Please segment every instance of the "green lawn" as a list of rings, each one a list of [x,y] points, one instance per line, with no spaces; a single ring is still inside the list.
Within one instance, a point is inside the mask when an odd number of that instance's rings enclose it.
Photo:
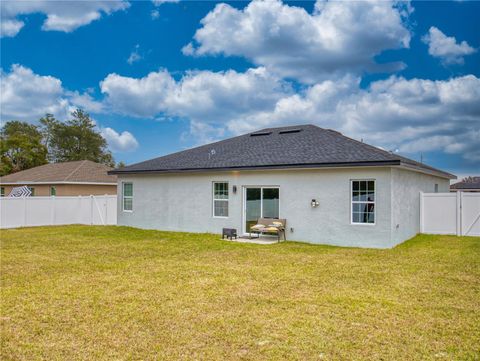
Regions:
[[[139,359],[254,360],[289,359],[300,360],[480,360],[480,237],[419,236],[392,250],[374,250],[317,246],[290,242],[272,245],[243,244],[221,241],[214,235],[145,231],[124,227],[68,226],[1,231],[1,359],[6,360],[54,360]]]

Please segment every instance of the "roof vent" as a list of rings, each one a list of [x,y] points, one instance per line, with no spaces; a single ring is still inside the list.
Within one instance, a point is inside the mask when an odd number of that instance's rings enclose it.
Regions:
[[[272,134],[272,132],[270,131],[268,132],[258,132],[250,134],[250,136],[264,136]]]
[[[211,149],[208,154],[208,158],[211,159],[216,153],[215,149]]]
[[[279,131],[279,134],[284,134],[297,133],[301,131],[303,129],[291,129],[287,130]]]

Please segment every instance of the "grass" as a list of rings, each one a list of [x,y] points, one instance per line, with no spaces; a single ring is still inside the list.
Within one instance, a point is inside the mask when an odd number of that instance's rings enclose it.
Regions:
[[[147,231],[124,227],[69,226],[36,228],[1,231],[1,359],[6,360],[92,360],[96,359],[147,360],[157,359],[248,360],[480,360],[480,238],[421,235],[391,250],[374,250],[317,246],[289,242],[268,246],[224,242],[214,235]]]

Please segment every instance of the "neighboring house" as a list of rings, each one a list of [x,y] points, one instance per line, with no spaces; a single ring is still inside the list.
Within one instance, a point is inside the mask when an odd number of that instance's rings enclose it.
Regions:
[[[60,163],[53,163],[40,166],[0,177],[0,188],[2,196],[8,196],[13,187],[28,186],[33,196],[67,196],[116,194],[116,176],[106,174],[112,168],[105,165],[86,160]]]
[[[236,228],[242,235],[261,217],[286,219],[287,239],[333,245],[388,248],[412,237],[419,232],[420,192],[448,192],[450,179],[456,177],[450,174],[344,136],[338,132],[309,125],[304,125],[262,130],[139,163],[109,172],[118,176],[119,185],[118,200],[118,224],[144,228],[178,231],[221,233],[223,227]]]
[[[453,192],[480,192],[480,176],[477,176],[473,177],[468,177],[464,179],[460,182],[455,183],[450,186],[450,191]]]

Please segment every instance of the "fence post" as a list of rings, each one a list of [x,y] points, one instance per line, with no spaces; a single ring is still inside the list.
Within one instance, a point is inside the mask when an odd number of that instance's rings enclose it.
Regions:
[[[93,195],[90,195],[90,224],[93,225],[94,221],[94,217],[93,212],[94,208],[93,207],[93,201],[94,203]]]
[[[55,196],[51,196],[50,198],[51,204],[51,225],[55,225]]]
[[[23,213],[23,226],[26,227],[27,223],[27,197],[23,196]]]
[[[421,190],[420,193],[420,233],[424,233],[424,194]]]
[[[83,214],[82,208],[83,203],[82,200],[82,196],[80,195],[78,195],[78,205],[77,209],[79,210],[77,213],[77,219],[79,224],[86,224],[81,222],[84,220],[82,218],[82,212]]]
[[[463,209],[464,197],[464,193],[462,190],[460,193],[460,213],[459,211],[460,217],[460,223],[459,221],[460,227],[460,234],[461,236],[466,235],[468,231],[464,230],[463,223]]]
[[[461,191],[457,191],[456,194],[456,234],[457,236],[461,236],[462,234],[462,224],[461,220],[462,204],[461,206],[462,200],[462,193]]]
[[[108,195],[106,194],[104,195],[105,201],[104,205],[105,209],[105,218],[104,225],[108,225]]]

